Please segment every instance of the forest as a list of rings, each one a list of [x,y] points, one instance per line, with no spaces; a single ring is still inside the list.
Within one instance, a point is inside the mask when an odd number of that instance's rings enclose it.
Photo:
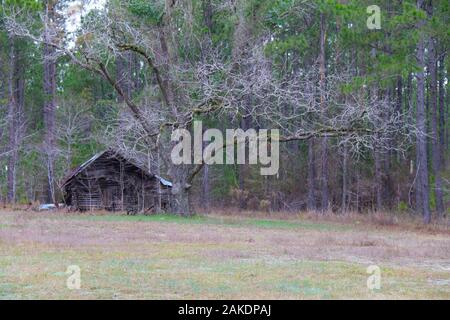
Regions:
[[[450,4],[448,0],[152,0],[47,0],[2,0],[0,24],[0,201],[4,206],[63,202],[61,183],[68,172],[104,149],[115,150],[151,172],[173,182],[171,213],[189,215],[194,212],[226,208],[237,210],[331,213],[335,214],[381,212],[420,217],[425,224],[446,219],[450,200],[449,143]],[[260,165],[175,164],[171,161],[172,133],[179,128],[192,132],[195,121],[201,121],[204,129],[279,130],[280,160],[278,175],[266,176],[260,175]]]

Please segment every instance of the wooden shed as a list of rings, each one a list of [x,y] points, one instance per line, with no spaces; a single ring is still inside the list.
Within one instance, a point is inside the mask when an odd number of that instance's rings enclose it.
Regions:
[[[82,211],[104,209],[110,211],[127,211],[128,213],[149,212],[158,208],[164,209],[168,207],[170,200],[170,189],[173,184],[157,175],[150,174],[144,169],[135,164],[113,151],[107,150],[94,156],[71,172],[64,180],[62,184],[66,204],[73,209]]]

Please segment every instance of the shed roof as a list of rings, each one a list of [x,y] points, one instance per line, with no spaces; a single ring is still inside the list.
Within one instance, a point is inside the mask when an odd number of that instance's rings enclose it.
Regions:
[[[144,169],[135,163],[127,159],[118,153],[114,151],[110,150],[106,150],[96,154],[86,161],[71,171],[62,181],[61,188],[65,187],[72,179],[83,171],[87,168],[98,159],[104,155],[110,153],[112,157],[119,156],[134,166],[139,169],[151,178],[155,178],[159,180],[162,185],[168,187],[172,187],[172,182],[169,181],[157,175],[150,174]]]

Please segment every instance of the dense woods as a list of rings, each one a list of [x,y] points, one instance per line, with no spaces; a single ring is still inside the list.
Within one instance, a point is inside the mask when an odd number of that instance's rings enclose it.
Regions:
[[[446,216],[449,199],[449,85],[450,3],[446,0],[357,1],[353,0],[128,0],[124,1],[4,0],[1,7],[0,48],[0,199],[5,204],[37,202],[50,203],[62,201],[61,184],[66,173],[100,151],[111,148],[125,155],[144,168],[173,182],[171,212],[184,214],[221,207],[231,207],[245,210],[334,212],[339,215],[348,212],[388,211],[422,216],[425,224]],[[280,129],[280,172],[274,176],[261,176],[255,165],[174,165],[170,160],[172,132],[179,127],[192,131],[195,120],[202,120],[204,128]]]

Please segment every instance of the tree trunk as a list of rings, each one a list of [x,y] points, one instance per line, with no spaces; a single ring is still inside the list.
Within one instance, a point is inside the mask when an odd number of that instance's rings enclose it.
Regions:
[[[172,165],[170,170],[171,174],[170,175],[172,180],[173,186],[171,190],[171,201],[170,205],[172,213],[184,216],[188,216],[192,215],[192,212],[190,200],[190,187],[188,184],[189,166],[185,165]]]
[[[323,138],[321,148],[322,146],[321,163],[321,207],[323,212],[325,212],[329,210],[330,206],[329,196],[328,177],[328,140],[327,138]]]
[[[316,210],[315,189],[315,168],[314,145],[314,139],[310,139],[308,142],[308,175],[307,180],[308,190],[307,205],[307,210],[312,211]]]
[[[44,50],[43,54],[44,64],[43,88],[45,97],[44,108],[44,124],[45,128],[44,149],[47,164],[47,202],[56,204],[54,170],[54,164],[56,156],[55,127],[55,114],[56,104],[55,100],[56,96],[56,64],[55,49],[51,46],[47,44],[44,44]],[[51,39],[55,22],[55,1],[47,1],[45,21],[45,32],[44,36],[47,43],[55,39]]]
[[[209,209],[210,201],[210,193],[209,174],[209,166],[207,165],[205,165],[203,169],[202,186],[202,202],[205,209]]]
[[[446,78],[444,66],[445,60],[445,54],[442,52],[438,60],[439,62],[439,140],[441,152],[441,161],[442,169],[446,168],[446,160],[445,162],[447,151],[447,145],[445,132],[446,124],[446,117],[445,94],[445,86]]]
[[[435,187],[434,191],[435,197],[436,210],[438,217],[442,218],[444,211],[443,197],[442,190],[441,165],[441,152],[438,129],[438,108],[437,101],[438,103],[437,90],[437,68],[436,53],[434,40],[432,37],[429,41],[429,59],[428,68],[430,75],[430,97],[431,119],[431,132],[432,154],[432,164],[435,183]]]
[[[378,149],[379,148],[375,148],[374,154],[375,170],[375,177],[376,197],[376,211],[380,211],[381,210],[383,205],[382,196],[382,184],[383,186],[381,167],[381,155]]]
[[[175,184],[172,190],[172,196],[171,209],[172,207],[171,213],[183,216],[191,216],[192,212],[190,208],[190,193],[189,191],[184,189],[185,188],[180,188],[180,185]]]
[[[17,57],[15,39],[12,35],[9,39],[10,50],[9,55],[9,68],[8,91],[8,131],[9,135],[8,148],[9,154],[8,158],[7,179],[7,199],[8,203],[15,203],[16,199],[16,166],[18,158],[17,133],[17,122],[18,104],[16,92],[16,83]]]
[[[321,108],[324,109],[326,108],[325,94],[326,78],[326,38],[327,34],[326,25],[326,18],[324,13],[321,13],[320,20],[320,47],[319,62],[320,84],[320,98]],[[328,138],[322,138],[321,149],[322,149],[321,158],[321,208],[323,212],[327,211],[330,205],[329,200],[328,173]]]
[[[403,99],[403,81],[402,76],[398,76],[397,81],[397,89],[396,106],[396,110],[398,114],[402,114],[403,110],[402,111]]]
[[[125,76],[126,74],[124,69],[125,61],[123,57],[119,55],[116,59],[116,76],[117,82],[122,89],[125,94],[126,94],[127,90],[125,88],[125,82],[126,84]],[[117,99],[118,103],[123,103],[124,101],[124,97],[120,95],[117,95]]]
[[[348,148],[347,143],[344,143],[343,151],[343,155],[342,174],[342,211],[344,214],[347,210],[347,201],[348,195],[347,197],[348,191]]]
[[[133,52],[126,52],[122,55],[117,57],[116,62],[116,77],[117,81],[127,99],[131,99],[134,89],[136,82],[133,75],[136,71],[135,58],[136,58]],[[118,102],[123,104],[125,97],[118,95]]]
[[[417,57],[418,67],[420,71],[416,73],[417,83],[417,110],[416,115],[418,135],[417,138],[417,145],[416,150],[417,154],[418,178],[418,191],[421,202],[419,207],[423,216],[424,223],[429,224],[431,221],[431,216],[429,204],[429,184],[427,150],[427,143],[426,136],[427,132],[426,127],[425,92],[425,76],[424,72],[425,66],[425,37],[423,29],[423,23],[419,23],[420,36],[417,48]],[[417,0],[417,8],[422,9],[424,0]]]
[[[413,100],[412,91],[412,79],[413,77],[411,73],[409,73],[408,76],[407,80],[406,97],[407,99],[406,104],[406,111],[410,112],[411,111],[412,111]]]
[[[207,27],[210,34],[213,32],[213,27],[214,29],[213,22],[213,12],[212,7],[211,0],[202,0],[203,19],[206,26]]]

